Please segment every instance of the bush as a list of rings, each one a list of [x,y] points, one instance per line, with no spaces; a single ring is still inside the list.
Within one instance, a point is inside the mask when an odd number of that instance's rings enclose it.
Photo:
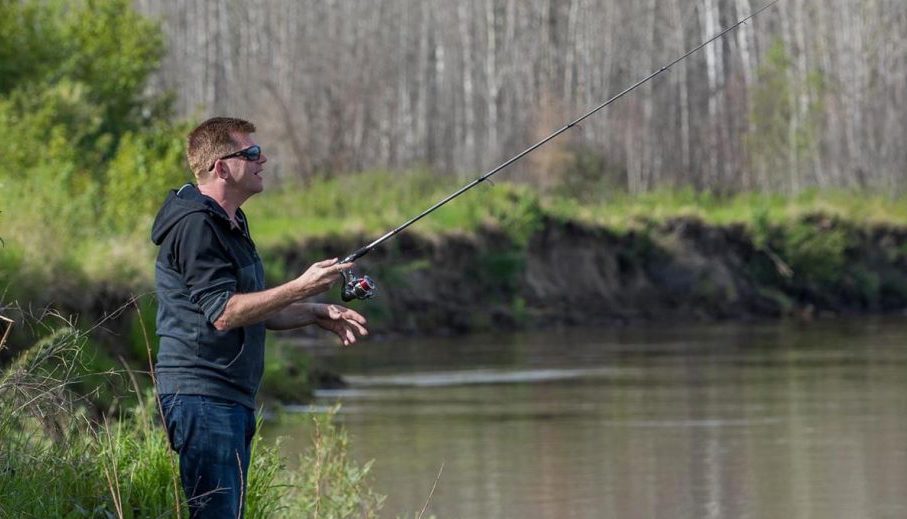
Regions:
[[[7,216],[3,230],[8,252],[21,257],[24,264],[40,266],[27,274],[48,277],[63,277],[89,260],[78,253],[82,244],[116,233],[146,233],[150,217],[164,196],[167,188],[186,179],[181,159],[183,127],[165,122],[170,110],[167,96],[150,98],[143,93],[149,74],[156,68],[163,53],[161,29],[137,13],[129,0],[90,1],[34,0],[0,2],[0,125],[5,131],[0,150],[5,166],[0,172],[0,208]]]
[[[121,137],[120,144],[108,166],[106,174],[103,216],[107,229],[117,234],[141,233],[147,240],[153,218],[170,190],[192,180],[183,160],[184,144],[183,137],[189,129],[180,127],[159,127],[140,132],[128,132]]]

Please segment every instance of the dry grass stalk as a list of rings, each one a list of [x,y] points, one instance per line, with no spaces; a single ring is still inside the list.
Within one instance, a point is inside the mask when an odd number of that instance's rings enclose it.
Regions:
[[[0,319],[5,325],[5,329],[3,332],[2,337],[0,337],[0,350],[2,350],[5,345],[11,330],[15,322],[13,320],[0,315]]]

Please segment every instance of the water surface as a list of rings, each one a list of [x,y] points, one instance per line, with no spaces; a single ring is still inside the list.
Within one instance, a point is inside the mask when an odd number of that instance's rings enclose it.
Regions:
[[[907,518],[907,318],[793,323],[664,326],[655,324],[616,329],[585,329],[434,339],[372,341],[345,349],[325,345],[314,350],[318,364],[342,374],[352,384],[348,390],[319,392],[316,407],[343,403],[339,419],[352,435],[353,454],[359,461],[374,459],[374,487],[387,496],[384,517],[413,516],[422,508],[443,463],[443,469],[428,511],[442,518]],[[266,436],[288,436],[283,448],[292,456],[308,444],[305,431],[289,423],[267,425]]]

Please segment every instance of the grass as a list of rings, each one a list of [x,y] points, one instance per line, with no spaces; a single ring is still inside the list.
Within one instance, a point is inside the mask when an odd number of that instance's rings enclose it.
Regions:
[[[414,225],[407,231],[428,234],[459,231],[473,232],[483,225],[496,225],[520,242],[537,229],[541,218],[547,216],[606,227],[617,231],[631,229],[680,217],[693,217],[714,225],[743,224],[789,225],[811,214],[823,214],[866,225],[879,224],[907,225],[907,204],[903,198],[842,191],[808,191],[794,197],[757,193],[720,196],[686,189],[666,190],[643,194],[604,193],[593,202],[578,203],[576,199],[552,194],[539,194],[529,186],[500,182],[492,186],[478,186]],[[419,171],[401,173],[371,172],[343,176],[314,184],[309,187],[267,191],[247,202],[246,211],[251,215],[256,239],[266,246],[298,241],[307,238],[354,234],[377,237],[415,216],[465,183]]]
[[[781,226],[790,225],[808,215],[819,214],[836,217],[861,225],[907,225],[907,205],[903,198],[841,191],[808,191],[793,197],[772,194],[752,193],[722,196],[685,190],[661,191],[638,195],[614,195],[598,204],[577,207],[567,199],[549,198],[543,204],[546,210],[563,218],[583,221],[618,230],[637,227],[648,222],[659,222],[678,217],[693,217],[714,225],[744,224],[755,225],[760,223]]]
[[[525,243],[546,217],[606,227],[617,232],[643,228],[679,217],[693,217],[714,225],[743,224],[757,230],[761,226],[790,226],[806,215],[821,213],[861,225],[907,225],[907,204],[902,198],[840,191],[809,191],[794,197],[753,193],[723,196],[680,189],[633,195],[611,192],[585,196],[586,203],[553,193],[539,194],[533,187],[505,182],[480,185],[413,225],[406,232],[430,235],[452,232],[473,232],[486,225],[502,229],[516,243]],[[58,199],[45,193],[46,200],[31,200],[23,193],[6,201],[0,215],[5,243],[0,260],[0,285],[13,296],[39,296],[31,289],[38,284],[56,287],[52,292],[65,294],[82,286],[115,286],[141,292],[151,288],[156,249],[148,237],[152,215],[138,215],[120,227],[134,230],[126,235],[95,224],[95,215],[105,213],[103,207],[88,207],[89,203],[104,204],[101,198]],[[342,236],[371,240],[413,217],[466,183],[446,176],[415,170],[402,172],[374,171],[336,176],[302,187],[271,188],[248,201],[244,207],[251,220],[253,235],[261,250],[309,239]],[[269,266],[269,278],[282,277],[279,266]],[[54,211],[53,206],[71,204],[80,210]],[[24,210],[39,203],[40,211]]]
[[[424,171],[413,170],[404,172],[377,171],[340,176],[315,183],[310,186],[268,191],[249,200],[244,210],[253,217],[253,231],[258,241],[266,246],[309,238],[342,235],[359,235],[378,236],[414,217],[464,184],[449,177],[440,177]],[[529,187],[502,183],[479,186],[433,213],[413,226],[411,232],[430,234],[452,231],[471,231],[488,224],[504,226],[515,235],[527,235],[540,214],[538,197]]]
[[[151,393],[135,389],[138,404],[115,419],[96,414],[84,396],[74,391],[74,386],[85,381],[86,374],[80,361],[87,336],[58,315],[48,322],[29,325],[45,329],[46,336],[0,372],[0,496],[0,517],[56,517],[67,518],[94,517],[186,517],[187,509],[179,485],[177,463],[160,423],[157,401]],[[313,417],[312,446],[300,461],[298,471],[287,470],[274,445],[265,445],[256,437],[247,493],[247,518],[278,517],[376,517],[383,500],[367,486],[371,463],[361,465],[349,457],[347,433],[333,424],[332,414]],[[140,373],[110,373],[99,375],[135,379]]]

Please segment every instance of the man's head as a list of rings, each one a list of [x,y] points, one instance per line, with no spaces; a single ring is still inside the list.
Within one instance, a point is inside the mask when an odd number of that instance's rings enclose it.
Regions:
[[[242,119],[226,117],[214,117],[203,122],[188,135],[187,142],[187,159],[191,170],[199,181],[203,181],[211,175],[215,162],[221,157],[237,151],[237,136],[243,134],[247,135],[256,132],[254,124]]]
[[[267,160],[250,135],[256,131],[254,124],[238,118],[214,117],[203,122],[188,135],[187,142],[187,160],[200,186],[218,182],[224,183],[223,188],[231,191],[236,190],[247,197],[262,190],[262,184],[260,176],[262,166]]]

